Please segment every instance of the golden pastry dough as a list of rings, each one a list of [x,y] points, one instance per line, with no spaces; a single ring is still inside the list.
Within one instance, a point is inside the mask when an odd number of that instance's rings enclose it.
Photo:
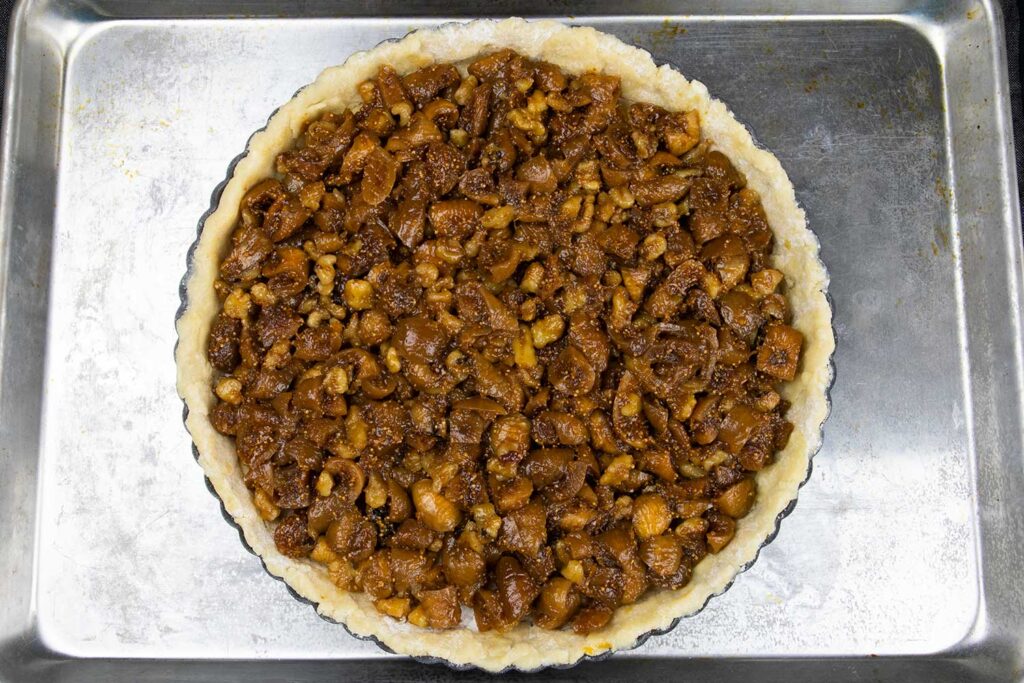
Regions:
[[[265,129],[255,134],[222,193],[216,210],[207,218],[190,264],[186,307],[178,322],[177,387],[189,410],[186,425],[198,450],[200,463],[224,505],[270,573],[283,579],[299,594],[314,603],[322,615],[343,623],[355,634],[374,637],[399,654],[440,657],[457,665],[472,665],[493,671],[573,664],[585,656],[636,645],[638,638],[699,610],[710,597],[723,591],[738,572],[753,560],[807,475],[810,457],[821,445],[820,427],[828,412],[827,389],[831,379],[830,358],[834,348],[830,308],[824,295],[829,281],[818,256],[818,242],[808,228],[785,170],[771,153],[756,147],[747,129],[697,81],[689,81],[669,66],[656,67],[649,53],[590,28],[569,27],[553,21],[484,20],[413,32],[404,38],[351,56],[343,65],[329,68],[274,114]],[[574,75],[591,69],[620,77],[624,99],[649,102],[671,110],[698,110],[704,135],[745,175],[749,186],[759,193],[776,241],[772,265],[784,273],[795,326],[805,337],[801,370],[796,380],[785,385],[781,393],[792,405],[786,416],[795,426],[787,447],[776,456],[776,463],[757,474],[759,496],[749,515],[739,520],[735,538],[722,552],[699,562],[685,588],[647,593],[639,602],[618,608],[609,626],[585,636],[565,630],[551,631],[523,623],[506,633],[478,633],[468,612],[461,628],[440,631],[418,628],[377,613],[367,594],[343,592],[329,580],[326,567],[313,561],[289,559],[277,551],[270,527],[260,518],[243,480],[233,440],[214,431],[208,416],[215,402],[211,387],[214,372],[204,353],[210,326],[220,307],[213,284],[237,219],[241,198],[252,185],[273,172],[276,154],[292,146],[306,122],[327,111],[340,112],[360,104],[356,85],[375,76],[380,65],[390,64],[402,75],[433,62],[465,63],[478,56],[507,46],[530,58],[548,61]]]

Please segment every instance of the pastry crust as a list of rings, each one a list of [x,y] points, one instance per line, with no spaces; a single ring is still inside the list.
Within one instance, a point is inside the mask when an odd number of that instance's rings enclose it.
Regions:
[[[818,257],[818,241],[806,225],[804,212],[798,207],[792,185],[777,158],[755,145],[748,130],[699,82],[689,81],[669,66],[656,67],[649,53],[590,28],[569,27],[553,21],[483,20],[417,31],[403,38],[351,56],[343,65],[329,68],[272,116],[265,129],[255,134],[221,194],[216,208],[206,219],[189,264],[183,311],[178,321],[177,388],[187,407],[186,423],[198,451],[199,462],[224,505],[270,573],[281,578],[301,596],[316,604],[319,614],[342,623],[355,635],[371,636],[395,652],[414,656],[442,658],[455,665],[470,665],[493,671],[574,664],[585,656],[634,646],[651,632],[667,629],[680,617],[696,613],[756,557],[807,476],[810,458],[821,444],[820,428],[828,413],[827,391],[832,375],[830,360],[834,347],[830,308],[825,295],[829,279]],[[260,518],[244,482],[232,439],[215,432],[208,415],[215,402],[211,387],[214,371],[204,354],[210,326],[220,307],[213,285],[237,219],[241,197],[255,183],[272,173],[276,155],[294,144],[305,123],[326,111],[341,111],[360,104],[356,85],[375,76],[380,65],[389,64],[402,74],[434,62],[466,62],[480,55],[507,46],[530,58],[545,60],[572,74],[595,70],[621,77],[623,98],[653,103],[671,110],[698,110],[704,135],[745,174],[749,186],[759,192],[776,241],[772,265],[784,273],[795,326],[805,337],[801,368],[796,380],[785,385],[781,393],[792,404],[786,416],[795,426],[787,447],[776,456],[776,463],[757,474],[759,495],[749,515],[739,520],[735,538],[723,551],[699,563],[685,588],[647,593],[639,602],[618,608],[609,626],[588,635],[521,624],[506,633],[478,632],[468,611],[462,627],[441,632],[418,628],[377,613],[367,594],[343,592],[330,581],[326,567],[310,560],[289,559],[277,550],[270,527]]]

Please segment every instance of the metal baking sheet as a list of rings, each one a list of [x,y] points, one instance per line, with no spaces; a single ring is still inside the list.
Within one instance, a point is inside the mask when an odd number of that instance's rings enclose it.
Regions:
[[[613,33],[706,83],[785,164],[818,237],[831,278],[838,341],[832,414],[809,482],[777,538],[729,591],[670,633],[610,659],[538,676],[553,680],[690,679],[831,680],[1016,680],[1024,657],[1024,594],[1018,576],[1024,553],[1022,441],[1021,252],[1001,22],[990,2],[813,1],[700,3],[647,0],[629,7],[611,2],[334,1],[149,3],[126,0],[28,0],[14,14],[4,117],[0,227],[0,675],[3,681],[284,680],[451,680],[477,677],[394,657],[324,621],[263,571],[210,497],[181,423],[172,352],[179,283],[197,222],[231,161],[272,111],[326,66],[411,29],[475,15],[551,15]]]

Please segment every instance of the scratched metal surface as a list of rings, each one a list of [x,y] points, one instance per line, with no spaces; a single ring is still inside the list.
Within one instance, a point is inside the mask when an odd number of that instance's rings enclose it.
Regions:
[[[818,238],[832,279],[837,345],[833,410],[810,480],[776,539],[730,590],[697,615],[634,651],[545,677],[566,680],[667,676],[804,680],[901,676],[924,681],[1017,678],[1024,610],[1015,571],[1022,558],[1020,260],[999,22],[987,4],[877,2],[846,15],[809,1],[781,7],[723,3],[713,16],[647,2],[644,16],[611,16],[615,8],[596,1],[547,8],[637,44],[703,82],[783,161]],[[0,274],[0,534],[0,680],[313,680],[325,675],[423,680],[471,677],[398,659],[318,618],[261,569],[209,495],[181,424],[172,353],[178,287],[196,225],[228,165],[271,112],[322,69],[378,42],[474,10],[465,2],[410,6],[408,19],[387,18],[375,3],[298,3],[288,21],[265,3],[154,6],[126,1],[56,1],[24,3],[14,20],[0,207],[4,266]],[[492,14],[540,14],[526,3],[503,2]]]

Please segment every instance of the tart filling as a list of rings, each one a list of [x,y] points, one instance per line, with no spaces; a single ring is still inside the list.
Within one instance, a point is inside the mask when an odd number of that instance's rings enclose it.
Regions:
[[[268,568],[358,633],[373,634],[394,650],[497,668],[576,662],[582,655],[620,646],[699,607],[752,557],[802,480],[824,416],[831,336],[823,270],[781,167],[701,88],[614,39],[593,31],[511,19],[419,32],[326,72],[257,134],[203,230],[179,330],[179,387],[191,411],[188,422],[208,476]],[[587,47],[604,57],[604,64],[578,63]]]

